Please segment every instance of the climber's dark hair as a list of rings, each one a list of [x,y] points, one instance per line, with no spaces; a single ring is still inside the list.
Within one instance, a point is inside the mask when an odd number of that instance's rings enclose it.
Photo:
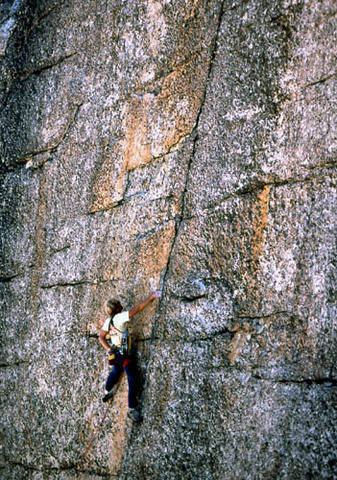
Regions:
[[[105,302],[105,310],[108,315],[112,317],[113,316],[121,311],[123,307],[118,299],[110,299]]]

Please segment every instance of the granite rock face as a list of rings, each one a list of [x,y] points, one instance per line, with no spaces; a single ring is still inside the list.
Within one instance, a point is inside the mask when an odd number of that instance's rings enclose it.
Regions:
[[[1,370],[2,376],[1,479],[100,480],[104,478],[178,480],[332,479],[337,477],[336,206],[336,117],[337,12],[334,0],[161,0],[107,0],[4,0],[0,6],[1,242]],[[117,296],[128,309],[143,300],[153,288],[163,289],[163,296],[136,317],[131,327],[138,349],[143,424],[133,425],[127,417],[127,383],[124,377],[107,412],[101,401],[108,366],[97,336],[104,319],[103,300]],[[95,440],[83,459],[84,451],[97,431]]]

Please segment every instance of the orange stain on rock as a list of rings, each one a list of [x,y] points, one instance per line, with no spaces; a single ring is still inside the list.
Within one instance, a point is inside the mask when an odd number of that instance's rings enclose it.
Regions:
[[[251,337],[251,329],[248,323],[244,322],[243,324],[237,323],[229,326],[229,330],[234,333],[234,335],[229,345],[229,353],[227,357],[230,363],[230,365],[234,365],[235,361],[242,351],[246,346]]]
[[[123,170],[132,170],[148,163],[155,158],[168,154],[173,147],[178,144],[180,140],[192,132],[201,105],[204,89],[200,87],[205,79],[201,78],[205,73],[195,71],[195,65],[193,61],[177,68],[162,79],[160,92],[157,96],[151,93],[135,96],[128,105],[125,122],[125,139],[123,149]]]
[[[91,211],[103,210],[116,204],[123,198],[125,186],[127,182],[128,171],[144,166],[152,161],[169,153],[181,140],[192,132],[201,105],[207,73],[207,68],[201,68],[198,64],[196,58],[191,61],[177,67],[160,80],[158,85],[160,89],[160,94],[148,93],[135,95],[126,103],[124,115],[124,138],[110,149],[102,151],[102,158],[97,167],[97,174],[94,179],[93,196],[91,203]]]
[[[105,156],[98,170],[98,174],[95,177],[92,189],[92,197],[90,209],[93,212],[103,210],[109,208],[119,201],[123,197],[124,185],[124,181],[123,176],[119,176],[116,182],[116,161],[115,156]]]
[[[127,112],[125,140],[123,148],[124,166],[123,170],[132,170],[151,161],[151,140],[149,124],[149,116],[154,97],[154,94],[147,94],[140,97],[133,98],[128,106]]]
[[[260,257],[263,252],[264,232],[268,225],[269,202],[270,198],[270,185],[266,185],[262,190],[257,196],[258,200],[258,203],[256,211],[256,218],[254,218],[252,228],[253,226],[254,235],[252,241],[252,256],[254,261],[258,261]]]

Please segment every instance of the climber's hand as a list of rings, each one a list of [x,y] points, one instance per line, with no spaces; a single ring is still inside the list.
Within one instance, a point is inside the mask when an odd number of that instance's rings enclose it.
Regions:
[[[129,318],[131,318],[135,315],[141,311],[151,302],[155,299],[160,297],[161,295],[160,291],[156,291],[149,295],[149,297],[137,306],[131,310],[129,312]]]
[[[114,365],[116,362],[116,349],[111,349],[108,353],[108,364],[110,365]]]
[[[160,298],[162,294],[160,290],[156,291],[151,294],[151,299],[153,299]]]

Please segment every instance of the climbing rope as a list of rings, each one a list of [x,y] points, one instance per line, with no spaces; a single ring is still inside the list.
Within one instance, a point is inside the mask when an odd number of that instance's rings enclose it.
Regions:
[[[87,446],[84,451],[80,461],[78,465],[78,469],[83,465],[88,453],[92,447],[95,440],[103,425],[105,419],[108,413],[109,408],[110,408],[113,403],[113,399],[115,396],[119,388],[122,381],[123,375],[121,375],[121,376],[115,387],[114,394],[111,399],[107,402],[107,405],[103,416],[98,426],[92,435]]]
[[[112,401],[109,401],[102,418],[101,421],[96,429],[92,435],[88,444],[86,448],[85,449],[80,461],[79,466],[81,466],[84,462],[86,458],[88,453],[92,447],[93,444],[96,438],[102,427],[104,421],[107,415],[109,409],[112,404]]]

